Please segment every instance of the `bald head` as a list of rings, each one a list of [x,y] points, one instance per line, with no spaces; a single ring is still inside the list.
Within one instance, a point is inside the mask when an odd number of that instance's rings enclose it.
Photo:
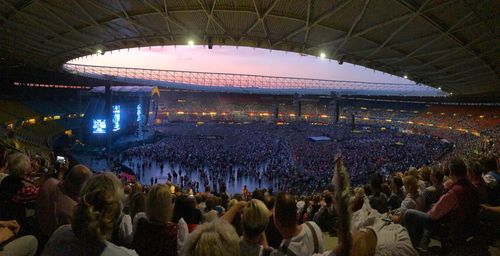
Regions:
[[[92,175],[92,173],[89,168],[84,165],[76,165],[70,169],[67,173],[64,179],[63,183],[65,187],[73,193],[78,194],[82,186]]]
[[[276,197],[274,208],[274,215],[276,220],[279,221],[280,225],[286,228],[292,228],[296,226],[296,216],[297,208],[295,198],[295,196],[289,193],[280,192]]]

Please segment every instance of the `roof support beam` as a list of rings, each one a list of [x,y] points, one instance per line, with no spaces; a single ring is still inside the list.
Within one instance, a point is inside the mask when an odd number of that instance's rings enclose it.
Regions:
[[[182,24],[171,17],[170,16],[168,13],[169,12],[164,12],[158,8],[149,1],[147,0],[143,0],[144,4],[145,3],[152,8],[165,19],[169,22],[175,25],[185,32],[189,31],[188,30],[185,25]],[[165,4],[164,6],[166,6]],[[136,16],[135,14],[134,16]]]
[[[341,4],[332,8],[324,13],[314,20],[311,24],[307,24],[304,26],[298,29],[279,39],[272,44],[271,47],[272,48],[286,40],[287,40],[300,33],[306,30],[309,30],[327,18],[333,15],[344,8],[345,7],[353,1],[351,0],[346,0]]]
[[[141,41],[147,45],[149,45],[149,42],[144,38],[142,33],[139,31],[135,25],[131,23],[130,18],[128,14],[123,6],[120,1],[121,0],[116,0],[116,2],[120,8],[122,12],[125,16],[127,23],[129,26],[129,27],[133,29],[141,39]]]
[[[350,38],[357,25],[362,19],[370,2],[370,0],[365,0],[365,1],[364,5],[361,11],[358,15],[353,23],[350,28],[347,34],[343,39],[342,43],[336,48],[335,53],[334,55],[337,56],[338,52],[340,52],[344,46]]]
[[[89,13],[77,0],[72,0],[73,3],[82,11],[85,16],[87,16],[90,21],[98,28],[99,28],[109,36],[113,38],[116,38],[115,34],[109,31],[109,28],[107,27],[102,23],[98,23]]]
[[[462,60],[444,68],[440,69],[436,71],[425,73],[429,75],[439,74],[444,72],[450,69],[457,67],[474,60],[475,59],[466,58]],[[491,54],[492,53],[500,52],[500,49],[496,48],[494,48],[479,54],[479,58],[480,57]]]
[[[58,20],[72,31],[83,37],[81,38],[87,42],[85,43],[90,43],[92,42],[88,41],[87,37],[91,37],[95,39],[93,40],[100,41],[96,37],[87,33],[84,34],[83,32],[76,30],[73,26],[69,25],[66,21],[61,18],[54,12],[52,8],[48,3],[39,1],[39,3],[55,18]]]
[[[408,70],[410,72],[427,66],[433,63],[435,63],[451,55],[456,53],[460,50],[464,48],[460,47],[456,47],[458,48],[447,49],[448,51],[447,53],[442,55],[427,62],[415,68]],[[482,40],[485,36],[485,34],[482,34],[482,35],[467,43],[464,47],[469,47],[477,42]]]
[[[265,19],[274,8],[279,1],[279,0],[272,1],[272,3],[271,4],[263,14],[260,13],[259,9],[255,0],[253,0],[253,4],[257,18],[250,27],[247,28],[239,39],[237,44],[241,43],[240,42],[243,38],[247,38],[248,33],[250,32],[260,23],[262,24],[265,35],[266,36],[269,47],[271,47],[271,42],[269,36],[269,31],[265,23]]]
[[[175,39],[174,39],[172,31],[168,19],[164,19],[165,23],[165,24],[170,35],[169,37],[171,42],[171,43],[175,44]],[[167,0],[164,0],[163,3],[164,10],[165,16],[169,16],[168,6],[167,4]]]
[[[216,0],[213,0],[212,8],[211,9],[210,13],[207,11],[205,7],[203,2],[200,0],[198,0],[198,2],[202,8],[207,18],[207,25],[205,31],[206,34],[206,29],[208,28],[208,24],[211,21],[217,25],[223,32],[225,36],[229,37],[232,41],[236,43],[237,41],[235,38],[230,35],[229,36],[228,30],[224,25],[220,19],[218,19],[218,17],[213,14],[214,8],[215,8]]]
[[[432,26],[442,34],[441,36],[446,36],[457,43],[461,47],[465,50],[470,53],[476,58],[483,62],[491,71],[493,73],[500,79],[500,74],[496,73],[494,69],[482,58],[478,57],[478,53],[465,46],[467,44],[450,32],[459,25],[469,17],[473,15],[475,11],[471,10],[468,14],[463,17],[451,27],[447,29],[441,24],[437,21],[426,15],[421,16]],[[411,11],[415,11],[413,7],[408,3],[404,0],[394,0],[396,1]],[[401,59],[401,61],[410,56],[425,47],[419,47],[419,48],[410,53],[406,57]],[[487,1],[481,1],[481,4],[483,4],[490,1],[486,0]],[[391,63],[392,64],[399,63],[400,61]]]
[[[365,60],[377,53],[380,50],[386,46],[388,42],[402,30],[417,17],[420,16],[425,7],[430,1],[431,0],[426,0],[414,13],[407,21],[400,26],[396,30],[392,32],[386,40],[373,51],[364,57],[361,61]]]
[[[312,12],[312,8],[313,0],[308,0],[308,5],[306,21],[306,26],[309,26],[311,14]],[[308,40],[310,29],[306,30],[303,42],[303,46],[302,51],[306,50],[305,49],[305,46]]]

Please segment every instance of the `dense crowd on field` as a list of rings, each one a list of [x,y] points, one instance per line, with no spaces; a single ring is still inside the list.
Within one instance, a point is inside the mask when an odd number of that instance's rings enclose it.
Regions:
[[[297,125],[281,126],[259,123],[243,125],[231,125],[209,124],[199,126],[187,123],[169,125],[160,129],[168,137],[155,143],[132,148],[126,151],[123,157],[135,170],[139,178],[144,170],[138,163],[133,164],[133,159],[142,159],[142,165],[148,166],[152,164],[163,167],[164,161],[181,166],[179,173],[175,172],[172,178],[168,173],[170,181],[179,182],[182,188],[198,190],[208,185],[218,191],[221,186],[242,177],[253,177],[257,180],[265,180],[274,185],[268,190],[287,191],[303,194],[311,194],[325,188],[331,179],[332,160],[337,152],[342,152],[350,172],[351,181],[355,184],[365,183],[373,173],[382,173],[386,176],[395,171],[407,169],[411,166],[421,166],[434,162],[451,150],[451,144],[429,136],[407,134],[394,130],[380,130],[378,126],[368,126],[357,133],[351,133],[351,127],[342,125],[332,126]],[[313,142],[308,138],[312,136],[328,136],[332,141]],[[193,172],[201,174],[202,181],[190,181],[187,174]]]

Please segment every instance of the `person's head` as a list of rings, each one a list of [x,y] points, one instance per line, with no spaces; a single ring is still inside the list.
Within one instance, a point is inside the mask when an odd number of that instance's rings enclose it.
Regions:
[[[495,158],[496,157],[487,157],[489,158],[485,158],[482,162],[483,162],[483,167],[485,172],[487,172],[499,170],[498,167],[497,162]]]
[[[430,178],[431,181],[434,185],[441,184],[443,183],[444,175],[443,171],[441,169],[437,168],[432,168]]]
[[[372,194],[372,192],[370,184],[366,184],[363,186],[363,190],[366,196],[371,196]]]
[[[274,201],[274,197],[270,195],[267,195],[264,202],[269,210],[273,209],[275,200]],[[306,201],[309,202],[309,201],[310,200]]]
[[[31,166],[30,159],[25,154],[21,153],[14,153],[8,156],[8,165],[9,175],[17,176],[18,177],[23,178],[28,175],[31,171]]]
[[[466,175],[467,169],[465,164],[463,160],[459,158],[454,158],[449,161],[450,178],[456,178],[454,179],[465,177]]]
[[[295,196],[289,193],[283,192],[277,194],[275,203],[274,208],[274,212],[273,216],[275,225],[278,230],[284,238],[291,238],[295,232],[297,227],[296,218],[297,207],[295,200]]]
[[[205,192],[207,193],[211,193],[211,187],[208,185],[206,185],[205,188]]]
[[[420,172],[420,179],[424,181],[430,181],[430,177],[431,169],[427,166],[425,165],[421,167]]]
[[[146,195],[141,191],[140,191],[133,193],[129,198],[130,215],[132,219],[133,219],[136,214],[140,212],[144,212],[145,210]]]
[[[352,233],[352,245],[351,249],[349,253],[350,256],[371,256],[375,255],[376,248],[377,244],[377,236],[375,232],[370,228],[358,230]]]
[[[252,197],[253,199],[257,199],[261,201],[264,201],[265,196],[262,190],[256,189],[255,189],[252,194]]]
[[[189,216],[192,211],[193,207],[194,208],[189,200],[189,196],[185,194],[181,194],[175,197],[175,204],[173,214],[173,222],[178,223],[178,222],[182,217],[187,223],[191,223],[187,220],[187,216]]]
[[[243,210],[242,216],[243,232],[244,236],[251,238],[257,238],[266,228],[269,222],[269,217],[271,216],[271,212],[267,208],[265,204],[260,200],[256,199],[252,199]]]
[[[239,242],[240,240],[236,231],[232,225],[225,221],[222,220],[218,221],[213,221],[200,225],[191,233],[182,250],[181,255],[186,256],[239,256],[240,254]]]
[[[407,173],[409,175],[413,176],[418,179],[419,177],[418,171],[417,168],[413,167],[410,167]]]
[[[379,175],[375,175],[371,180],[370,183],[370,187],[372,192],[376,197],[381,192],[382,186],[382,180],[380,176]]]
[[[324,197],[324,200],[327,206],[331,206],[333,204],[334,194],[332,193],[326,193]]]
[[[396,193],[400,192],[403,185],[403,181],[401,177],[398,175],[393,175],[391,179],[390,188],[392,192]]]
[[[139,182],[135,182],[137,183],[134,183],[132,188],[133,192],[132,193],[138,192],[142,192],[143,189],[141,184]]]
[[[153,222],[164,224],[170,221],[173,215],[172,198],[169,187],[163,184],[155,184],[151,189],[147,195],[146,202],[146,214],[149,220]]]
[[[70,169],[67,173],[62,183],[64,187],[70,194],[74,195],[78,195],[84,183],[92,176],[92,172],[86,166],[82,165],[76,165]]]
[[[363,187],[358,187],[354,189],[354,197],[357,199],[364,199],[365,197],[365,193]]]
[[[403,178],[403,182],[405,190],[405,192],[410,194],[414,194],[418,193],[419,186],[418,185],[418,181],[414,176],[410,175],[407,176]]]
[[[205,204],[206,202],[206,206],[205,211],[207,211],[207,212],[211,210],[214,210],[217,205],[217,198],[213,196],[211,196],[207,198]]]
[[[480,177],[482,177],[481,176],[483,172],[483,166],[477,161],[473,161],[469,163],[467,167],[467,175],[469,178]]]
[[[112,172],[106,172],[95,175],[86,181],[81,190],[80,197],[80,201],[75,209],[71,225],[75,236],[83,243],[90,254],[100,255],[105,246],[104,241],[110,239],[115,222],[121,214],[122,208],[123,190],[122,185],[117,177]]]

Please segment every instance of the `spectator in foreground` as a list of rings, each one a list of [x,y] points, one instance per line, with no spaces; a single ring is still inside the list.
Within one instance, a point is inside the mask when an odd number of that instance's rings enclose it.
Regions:
[[[372,194],[368,197],[370,204],[372,208],[377,210],[379,213],[383,213],[387,212],[387,204],[388,200],[387,195],[381,192],[382,186],[382,180],[380,176],[376,175],[377,176],[373,177],[370,183],[370,186]]]
[[[263,202],[257,199],[252,199],[248,204],[243,210],[242,219],[243,232],[243,236],[240,242],[240,254],[243,256],[254,256],[267,255],[273,249],[266,250],[268,246],[266,237],[264,232],[268,224],[271,213]]]
[[[240,256],[240,251],[239,244],[240,240],[233,226],[230,224],[236,215],[245,207],[246,203],[241,201],[234,204],[226,213],[226,214],[217,220],[199,225],[189,236],[181,253],[184,256]]]
[[[40,233],[48,239],[57,228],[63,225],[71,223],[71,219],[73,215],[73,210],[80,200],[79,194],[84,182],[88,180],[92,175],[92,173],[85,165],[75,165],[68,173],[62,182],[54,178],[49,178],[41,187],[37,201],[36,218]]]
[[[440,169],[436,168],[432,168],[430,178],[432,185],[424,189],[420,198],[419,204],[422,208],[421,210],[426,212],[431,209],[432,205],[437,202],[440,197],[445,193],[445,188],[443,184],[444,173]]]
[[[401,202],[401,206],[397,209],[390,212],[389,217],[394,223],[402,223],[405,212],[410,209],[419,209],[417,202],[420,198],[418,182],[416,178],[410,175],[403,178],[403,182],[405,189],[406,194],[405,199]]]
[[[176,223],[171,222],[173,213],[172,198],[169,186],[157,184],[152,187],[147,196],[146,201],[146,216],[138,218],[137,229],[134,234],[132,245],[139,255],[177,255],[180,250],[178,243],[179,239],[183,245],[188,233],[186,224],[184,225],[182,231]],[[178,235],[183,233],[182,237]],[[140,217],[140,214],[135,215]]]
[[[323,238],[321,230],[315,222],[306,222],[299,226],[296,221],[296,216],[297,208],[294,196],[289,193],[281,192],[277,194],[274,209],[274,222],[278,230],[283,237],[283,241],[280,248],[281,252],[288,255],[311,255],[317,253],[323,253],[324,249],[323,244]]]
[[[466,221],[474,218],[478,208],[478,201],[476,192],[473,185],[469,181],[466,175],[467,169],[465,163],[460,159],[456,158],[451,160],[449,164],[451,185],[450,188],[427,213],[409,209],[405,215],[405,225],[410,235],[413,245],[422,251],[427,251],[429,240],[429,231],[440,221],[445,221],[448,227],[447,239],[453,242],[455,245],[464,242],[472,222]]]
[[[388,209],[391,210],[398,209],[401,205],[401,203],[405,197],[404,193],[402,190],[403,185],[403,181],[401,177],[398,175],[393,175],[390,184],[391,194],[388,200]]]
[[[135,251],[118,246],[108,241],[111,237],[112,231],[116,221],[120,216],[122,209],[121,203],[123,198],[123,188],[118,178],[113,173],[105,172],[91,177],[84,185],[80,194],[81,202],[76,206],[71,225],[64,225],[56,230],[46,245],[42,255],[123,255],[136,256]]]

